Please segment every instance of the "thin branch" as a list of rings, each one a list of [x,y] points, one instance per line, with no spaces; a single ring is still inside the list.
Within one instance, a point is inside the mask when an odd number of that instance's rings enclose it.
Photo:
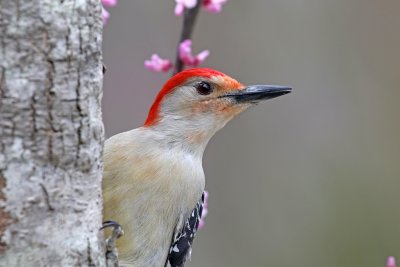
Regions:
[[[191,9],[185,9],[183,23],[181,35],[179,43],[178,43],[176,60],[175,63],[175,67],[173,75],[183,70],[184,65],[182,61],[180,60],[179,55],[179,46],[181,42],[187,39],[191,38],[194,27],[196,20],[198,14],[202,3],[202,0],[198,0],[196,6]]]

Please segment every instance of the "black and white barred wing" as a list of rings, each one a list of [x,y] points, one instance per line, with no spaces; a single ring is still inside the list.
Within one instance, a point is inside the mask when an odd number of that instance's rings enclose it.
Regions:
[[[178,234],[174,235],[175,237],[170,248],[169,254],[165,266],[168,267],[183,267],[186,260],[190,259],[191,254],[191,250],[192,244],[198,228],[202,213],[204,200],[204,192],[202,197],[196,205],[190,216],[186,221],[182,229]]]

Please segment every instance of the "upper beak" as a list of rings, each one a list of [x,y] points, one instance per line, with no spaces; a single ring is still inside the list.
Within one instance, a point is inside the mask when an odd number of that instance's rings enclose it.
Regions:
[[[219,97],[226,98],[230,98],[234,100],[238,103],[256,103],[260,101],[269,99],[273,98],[290,93],[292,89],[286,86],[274,85],[252,85],[244,88],[244,89],[233,91]]]

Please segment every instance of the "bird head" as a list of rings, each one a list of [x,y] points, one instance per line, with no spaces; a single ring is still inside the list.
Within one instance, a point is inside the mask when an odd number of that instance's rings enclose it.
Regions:
[[[173,142],[202,145],[206,145],[210,138],[230,120],[251,106],[265,100],[277,97],[285,94],[290,93],[291,89],[285,86],[269,85],[259,85],[245,86],[227,75],[215,70],[206,68],[193,68],[178,73],[168,80],[160,91],[151,107],[146,121],[144,127],[151,128],[162,133],[171,138]]]

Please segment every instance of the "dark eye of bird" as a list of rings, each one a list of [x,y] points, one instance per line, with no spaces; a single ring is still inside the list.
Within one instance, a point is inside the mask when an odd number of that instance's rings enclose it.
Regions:
[[[203,82],[198,83],[195,87],[198,93],[202,95],[207,95],[211,94],[213,90],[211,85],[208,83],[203,81]]]

